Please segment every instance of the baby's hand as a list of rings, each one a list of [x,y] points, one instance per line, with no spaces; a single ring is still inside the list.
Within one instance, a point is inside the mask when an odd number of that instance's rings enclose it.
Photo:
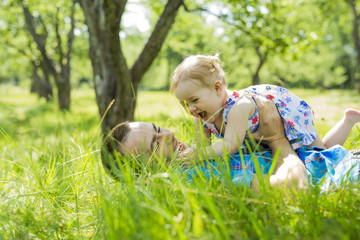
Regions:
[[[190,160],[194,159],[195,155],[195,149],[194,147],[190,147],[179,153],[176,160],[180,162],[180,163],[184,165],[188,165],[190,164]]]

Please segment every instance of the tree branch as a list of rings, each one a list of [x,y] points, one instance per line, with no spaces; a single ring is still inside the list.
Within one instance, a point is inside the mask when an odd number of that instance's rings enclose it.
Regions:
[[[153,61],[159,52],[172,25],[174,23],[177,12],[181,5],[183,5],[183,0],[168,0],[168,1],[162,14],[156,25],[154,30],[151,35],[146,45],[131,69],[132,81],[135,87],[139,83],[142,77]]]
[[[55,30],[56,38],[58,43],[57,44],[57,49],[59,56],[59,65],[62,70],[63,68],[63,62],[64,54],[62,48],[62,42],[59,27],[59,12],[60,10],[58,6],[57,8],[55,18]]]
[[[34,40],[37,46],[37,47],[41,54],[45,63],[51,71],[54,76],[55,79],[57,79],[56,75],[58,74],[52,59],[49,58],[46,51],[46,46],[45,48],[47,34],[41,35],[37,33],[36,32],[35,27],[34,18],[27,7],[23,5],[23,10],[25,18],[26,24],[27,22],[28,29]]]
[[[246,24],[244,20],[240,18],[238,19],[241,23],[242,25],[232,22],[228,19],[227,15],[221,14],[219,14],[219,15],[212,12],[207,9],[202,7],[198,7],[193,9],[189,9],[184,3],[184,7],[185,11],[190,12],[197,12],[195,11],[205,12],[208,14],[216,17],[225,23],[235,27],[237,28],[249,36],[253,34],[245,28]]]
[[[6,40],[5,43],[5,44],[18,51],[18,52],[22,54],[27,58],[28,58],[29,61],[34,61],[33,56],[32,58],[32,54],[27,53],[24,49],[21,49],[16,45]]]
[[[70,18],[71,20],[71,29],[69,30],[68,37],[67,51],[66,58],[66,67],[69,68],[70,66],[70,62],[72,47],[74,38],[75,20],[74,16],[75,14],[75,8],[76,0],[74,0],[72,1],[71,14]]]

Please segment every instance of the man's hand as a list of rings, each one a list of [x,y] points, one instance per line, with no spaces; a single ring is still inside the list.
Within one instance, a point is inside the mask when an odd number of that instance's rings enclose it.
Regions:
[[[255,96],[255,100],[258,108],[260,121],[258,130],[252,135],[256,140],[260,140],[269,146],[274,154],[280,147],[281,151],[278,158],[277,166],[275,168],[275,174],[270,177],[270,184],[273,186],[283,186],[286,182],[288,188],[295,187],[299,189],[307,188],[308,184],[308,180],[305,166],[294,151],[285,135],[284,126],[275,104],[271,101],[262,97]]]
[[[304,189],[308,187],[309,183],[308,177],[307,177],[305,165],[303,163],[296,155],[290,155],[285,158],[283,162],[276,171],[276,174],[272,175],[269,180],[271,185],[277,187],[283,187],[286,183],[286,187],[289,188]]]
[[[287,140],[285,134],[284,126],[281,118],[275,104],[271,101],[263,97],[255,96],[255,100],[258,108],[259,114],[259,127],[256,132],[252,134],[255,140],[259,141],[260,140],[271,147],[272,143],[279,140]]]

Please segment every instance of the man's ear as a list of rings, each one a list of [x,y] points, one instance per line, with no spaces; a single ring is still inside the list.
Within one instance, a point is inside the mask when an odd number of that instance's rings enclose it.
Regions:
[[[224,86],[221,81],[217,80],[214,82],[214,88],[218,96],[219,94],[220,96],[220,94],[222,91]]]

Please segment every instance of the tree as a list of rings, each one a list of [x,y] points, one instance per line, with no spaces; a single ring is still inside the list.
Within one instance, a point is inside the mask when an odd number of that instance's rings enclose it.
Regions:
[[[229,14],[222,14],[221,18],[231,25],[238,31],[234,33],[237,42],[240,42],[244,46],[252,48],[258,59],[255,69],[252,70],[252,85],[260,84],[260,71],[268,59],[270,54],[285,54],[291,45],[300,47],[300,43],[306,41],[307,37],[302,28],[304,24],[301,24],[304,20],[299,13],[301,11],[300,4],[296,3],[276,1],[252,0],[248,1],[232,0],[227,3],[230,10]],[[246,40],[241,40],[245,38]]]
[[[312,7],[317,7],[319,14],[317,15],[321,18],[322,28],[321,26],[323,39],[320,47],[326,45],[331,53],[335,55],[336,59],[335,67],[340,66],[345,70],[344,77],[347,79],[340,85],[352,88],[360,87],[360,71],[359,73],[360,65],[360,50],[358,26],[359,17],[356,8],[356,1],[350,0],[339,1],[331,0],[320,0],[316,1],[312,1]]]
[[[38,94],[40,98],[42,97],[46,99],[47,103],[48,102],[53,99],[53,91],[51,83],[50,85],[49,75],[43,61],[39,62],[35,60],[31,60],[32,70],[33,68],[32,75],[32,80],[31,87],[30,91]],[[43,78],[39,73],[39,69],[41,69],[43,73]]]
[[[307,36],[298,25],[304,20],[300,15],[292,14],[292,12],[299,11],[299,4],[289,2],[258,0],[250,0],[246,1],[238,0],[229,0],[225,1],[213,1],[219,5],[217,12],[208,9],[208,6],[193,9],[189,11],[199,10],[215,16],[232,27],[227,39],[232,39],[238,48],[252,49],[258,59],[255,68],[250,66],[254,64],[246,64],[252,73],[252,85],[260,84],[260,70],[261,70],[271,54],[285,54],[291,45],[299,45],[307,39]],[[296,38],[296,42],[292,41]]]
[[[51,26],[54,26],[54,30],[56,39],[56,45],[55,50],[58,55],[57,62],[48,52],[46,44],[47,43],[48,31],[47,27],[40,16],[36,18],[34,17],[26,4],[22,1],[22,6],[25,19],[28,29],[41,55],[42,59],[41,64],[45,74],[51,74],[54,78],[58,94],[58,105],[61,110],[66,110],[70,109],[70,93],[71,89],[70,82],[70,71],[71,53],[74,36],[75,21],[74,17],[75,9],[75,4],[73,0],[72,3],[70,13],[70,26],[67,35],[67,46],[63,49],[63,44],[62,35],[60,31],[60,16],[61,10],[59,6],[56,9],[55,17],[51,23]]]
[[[354,46],[357,56],[356,60],[357,60],[356,76],[357,88],[360,93],[360,48],[359,29],[359,19],[360,19],[359,15],[357,11],[358,6],[357,8],[356,0],[350,0],[348,1],[349,3],[352,11],[353,17],[353,28],[352,37],[353,35]]]
[[[174,21],[180,7],[183,3],[183,0],[168,0],[163,12],[142,51],[135,62],[131,67],[128,66],[123,52],[119,34],[122,15],[123,15],[127,1],[125,0],[95,0],[91,1],[87,0],[80,0],[80,5],[83,10],[89,34],[89,54],[92,62],[95,92],[100,116],[104,116],[102,124],[102,128],[104,132],[113,127],[118,123],[127,120],[132,121],[134,118],[134,113],[136,105],[136,99],[138,86],[143,76],[148,69],[159,52],[164,41]],[[110,104],[115,99],[114,106],[107,111]]]
[[[48,103],[53,97],[53,91],[52,86],[49,79],[49,74],[41,58],[41,56],[36,56],[36,54],[32,54],[28,52],[25,49],[18,46],[7,40],[3,42],[8,46],[14,49],[19,53],[26,57],[31,64],[32,70],[31,83],[30,92],[32,93],[36,93],[41,98],[45,98]],[[32,46],[31,48],[31,43],[29,43],[27,49],[31,49],[30,50],[31,53]],[[41,69],[42,73],[42,77],[40,73],[40,71]]]
[[[197,8],[190,5],[196,5],[196,3],[192,2],[186,5],[185,10],[182,14],[177,16],[177,21],[175,22],[159,56],[166,60],[166,67],[165,82],[164,80],[162,89],[169,90],[173,71],[184,59],[190,55],[197,54],[214,54],[221,51],[221,60],[225,62],[224,53],[227,43],[215,34],[217,23],[207,24],[206,19],[203,15],[203,13],[198,11],[194,12],[189,10],[189,8]],[[202,26],[200,27],[193,27],[195,26]],[[223,24],[220,21],[219,24]]]
[[[2,78],[13,78],[16,84],[18,83],[28,76],[31,78],[31,87],[30,92],[38,94],[40,98],[43,97],[49,102],[52,98],[52,87],[47,77],[40,72],[43,71],[40,62],[41,62],[41,58],[34,48],[24,25],[22,21],[17,21],[23,17],[22,9],[13,1],[8,1],[4,3],[3,2],[0,14],[2,16],[6,16],[6,18],[2,19],[2,28],[0,29],[1,39],[1,47],[2,69],[0,69]],[[29,68],[32,69],[32,75],[28,74]]]

